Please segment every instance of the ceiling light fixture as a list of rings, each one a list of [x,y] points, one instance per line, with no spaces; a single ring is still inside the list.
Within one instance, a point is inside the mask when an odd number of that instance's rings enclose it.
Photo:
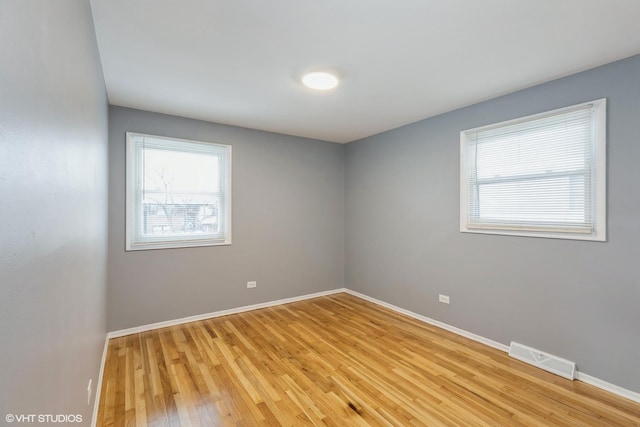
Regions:
[[[327,72],[312,72],[303,76],[302,81],[304,85],[310,88],[318,90],[327,90],[332,89],[337,86],[338,80],[336,76]]]

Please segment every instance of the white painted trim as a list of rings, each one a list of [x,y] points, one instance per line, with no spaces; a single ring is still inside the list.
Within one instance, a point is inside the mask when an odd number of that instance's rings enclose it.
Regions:
[[[344,292],[405,315],[454,333],[505,352],[509,353],[509,346],[444,323],[393,305],[358,292],[348,289],[344,289]],[[575,373],[575,379],[594,386],[627,399],[640,403],[640,393],[632,391],[576,370]]]
[[[576,380],[578,380],[609,392],[636,402],[640,404],[640,393],[635,392],[607,382],[602,380],[579,371],[576,371]]]
[[[283,299],[262,303],[213,312],[166,321],[159,322],[110,332],[106,335],[108,339],[120,337],[133,334],[171,326],[228,315],[285,304],[314,298],[348,291],[344,288],[338,288],[332,290]]]
[[[104,345],[98,379],[96,383],[96,389],[94,395],[94,404],[91,423],[91,427],[95,427],[97,423],[97,418],[101,393],[104,372],[106,361],[106,357],[108,348],[109,338],[107,333]]]
[[[344,292],[376,304],[390,309],[397,312],[440,328],[481,343],[508,353],[509,347],[506,345],[458,328],[436,320],[410,311],[360,293],[349,289],[345,289]]]

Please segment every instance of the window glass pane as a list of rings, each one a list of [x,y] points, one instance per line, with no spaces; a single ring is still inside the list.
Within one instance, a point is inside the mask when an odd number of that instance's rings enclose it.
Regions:
[[[172,150],[149,148],[144,148],[144,157],[143,161],[144,173],[144,190],[153,190],[170,191],[183,194],[207,192],[211,193],[220,191],[219,168],[219,157],[216,155],[193,152],[183,152]]]
[[[143,162],[144,176],[142,201],[143,209],[143,223],[142,234],[146,236],[163,235],[167,236],[214,235],[219,231],[220,184],[219,156],[194,152],[181,152],[173,150],[145,148]]]

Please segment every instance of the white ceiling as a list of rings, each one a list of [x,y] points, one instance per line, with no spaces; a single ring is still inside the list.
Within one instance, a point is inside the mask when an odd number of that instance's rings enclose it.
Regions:
[[[110,104],[252,128],[343,143],[348,142],[490,98],[640,53],[640,1],[634,0],[204,0],[91,0],[100,53]],[[333,70],[341,76],[340,86],[328,92],[315,92],[299,83],[303,73],[315,70]]]

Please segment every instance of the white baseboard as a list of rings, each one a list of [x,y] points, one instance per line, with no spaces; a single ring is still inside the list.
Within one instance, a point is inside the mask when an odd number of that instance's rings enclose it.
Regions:
[[[348,289],[344,289],[344,292],[363,299],[424,322],[454,333],[489,346],[508,353],[509,346],[478,335],[410,311],[371,297],[353,290]],[[640,393],[635,392],[597,378],[576,370],[575,379],[594,386],[622,397],[640,403]]]
[[[106,357],[108,348],[109,339],[108,334],[105,339],[99,372],[98,379],[96,383],[96,389],[94,395],[94,404],[91,423],[91,427],[95,427],[97,423],[97,418],[99,405],[101,394],[103,378],[106,361]]]
[[[272,301],[268,302],[245,306],[224,310],[191,316],[173,320],[159,322],[110,332],[106,335],[108,339],[120,337],[133,334],[171,326],[228,315],[284,304],[305,300],[338,293],[346,292],[345,287],[332,290]]]
[[[410,311],[347,288],[337,288],[337,289],[310,294],[224,310],[198,315],[109,332],[106,339],[101,368],[97,385],[96,399],[94,407],[93,427],[96,420],[107,348],[109,339],[175,325],[233,314],[295,302],[343,292],[368,301],[448,331],[507,353],[509,349],[508,345],[498,342],[419,314]],[[640,393],[635,392],[604,381],[576,370],[576,379],[633,401],[640,403]]]
[[[508,353],[509,347],[506,345],[458,328],[436,320],[410,311],[371,297],[353,290],[345,289],[345,292],[373,303],[387,308],[397,312],[440,328],[481,343]]]
[[[617,395],[639,403],[640,403],[640,393],[635,392],[610,383],[579,371],[576,371],[576,379],[583,382],[594,386]]]

